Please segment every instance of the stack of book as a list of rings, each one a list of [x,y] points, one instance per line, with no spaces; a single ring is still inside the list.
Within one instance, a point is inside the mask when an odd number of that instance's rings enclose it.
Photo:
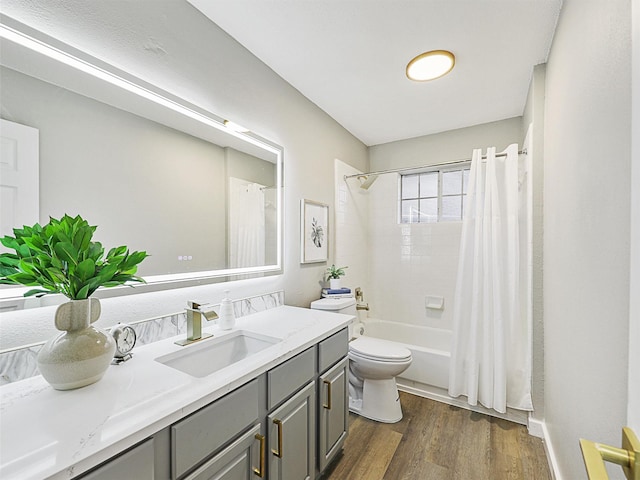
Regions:
[[[327,298],[349,298],[353,296],[350,288],[345,287],[343,288],[337,289],[323,288],[322,293],[322,297]]]

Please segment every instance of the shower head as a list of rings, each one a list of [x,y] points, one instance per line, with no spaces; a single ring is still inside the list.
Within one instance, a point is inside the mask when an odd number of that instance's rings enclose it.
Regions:
[[[365,189],[363,190],[368,190],[378,177],[377,175],[358,175],[356,178],[359,180],[360,184],[360,188]]]

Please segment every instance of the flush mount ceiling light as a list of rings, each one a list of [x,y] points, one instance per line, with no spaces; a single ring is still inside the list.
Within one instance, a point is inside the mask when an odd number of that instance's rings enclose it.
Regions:
[[[416,81],[429,81],[444,76],[452,70],[455,64],[455,57],[451,52],[444,50],[435,50],[423,53],[410,60],[406,68],[406,74],[409,79]]]

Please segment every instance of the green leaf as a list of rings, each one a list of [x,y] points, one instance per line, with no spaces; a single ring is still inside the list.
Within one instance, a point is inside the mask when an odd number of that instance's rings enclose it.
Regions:
[[[42,252],[45,246],[44,242],[41,238],[36,236],[31,236],[33,237],[26,237],[23,239],[25,244],[26,245],[33,251],[37,253],[38,253]]]
[[[47,294],[53,293],[52,291],[48,290],[37,289],[33,289],[28,291],[22,296],[26,297],[33,296],[41,296]]]
[[[10,254],[1,254],[0,257],[0,265],[6,266],[9,267],[17,267],[19,263],[19,259],[16,255]]]
[[[71,242],[63,242],[55,245],[55,252],[61,260],[69,263],[77,266],[78,260],[78,252]]]
[[[99,279],[101,284],[111,281],[114,276],[118,270],[117,265],[107,264],[101,268],[96,270],[96,278]]]
[[[15,282],[15,283],[22,284],[26,286],[38,285],[40,283],[37,283],[35,277],[26,273],[20,273],[22,272],[10,275],[7,278]]]
[[[0,265],[0,277],[5,277],[16,273],[19,271],[17,267],[15,267]]]
[[[95,262],[89,258],[84,260],[77,265],[76,272],[81,281],[84,282],[95,274]]]
[[[89,285],[85,285],[77,294],[75,297],[75,299],[84,299],[88,298],[90,294],[89,291]]]
[[[26,257],[27,258],[31,256],[31,252],[28,246],[24,244],[20,244],[17,249],[16,251],[18,255],[19,256],[24,258]]]
[[[73,243],[76,248],[80,251],[86,250],[91,240],[93,233],[90,227],[86,226],[78,230],[76,234],[73,239]]]
[[[114,256],[123,255],[127,252],[127,247],[125,246],[118,246],[120,247],[115,247],[111,248],[107,254],[107,258],[113,257]]]
[[[5,236],[5,237],[0,238],[0,243],[4,246],[8,248],[13,250],[17,250],[19,246],[19,245],[18,241],[14,238],[9,236]]]
[[[27,260],[21,259],[19,262],[19,269],[28,274],[36,277],[37,271],[36,267],[35,269],[33,263]]]
[[[130,254],[127,260],[123,266],[123,268],[127,268],[127,269],[137,265],[143,261],[143,260],[149,256],[145,251],[137,251]]]

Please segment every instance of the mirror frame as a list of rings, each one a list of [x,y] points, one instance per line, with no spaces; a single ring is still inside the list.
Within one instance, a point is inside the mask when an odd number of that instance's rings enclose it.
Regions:
[[[283,270],[283,162],[284,148],[251,131],[241,131],[231,120],[212,113],[103,61],[3,14],[0,18],[0,38],[2,49],[1,65],[35,77],[143,117],[194,135],[222,146],[228,146],[253,155],[257,152],[267,152],[276,157],[277,251],[275,264],[261,266],[149,276],[145,277],[146,284],[137,284],[134,289],[124,286],[97,290],[95,297],[104,298],[249,278],[281,274]],[[22,299],[29,287],[13,287],[0,290],[0,305],[9,301],[15,303],[18,298]],[[71,76],[74,86],[64,85]],[[61,297],[61,295],[48,295],[45,297]],[[191,133],[197,130],[199,134]]]

